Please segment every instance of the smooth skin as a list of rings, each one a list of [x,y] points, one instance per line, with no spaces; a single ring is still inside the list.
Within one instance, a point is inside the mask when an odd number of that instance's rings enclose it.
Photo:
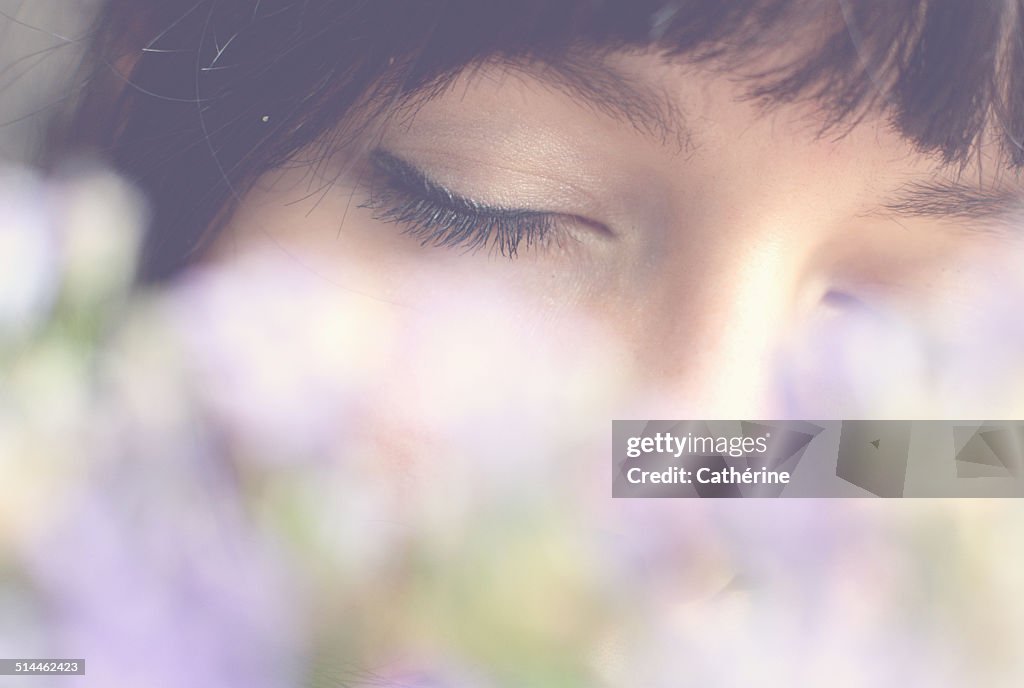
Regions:
[[[499,356],[511,380],[534,364],[536,349],[571,341],[575,361],[589,360],[593,377],[614,379],[614,407],[653,417],[755,418],[967,415],[971,417],[1010,416],[1018,410],[1022,341],[1001,333],[970,335],[971,328],[997,327],[1024,292],[1024,251],[1014,217],[971,217],[899,210],[913,185],[951,183],[1016,195],[1020,182],[982,148],[965,170],[918,151],[880,113],[822,132],[825,116],[813,102],[766,107],[746,97],[747,84],[727,73],[667,61],[651,53],[611,56],[605,66],[635,88],[662,123],[631,122],[576,95],[538,71],[489,66],[462,75],[444,95],[397,114],[383,126],[375,146],[405,161],[448,190],[482,204],[554,214],[550,238],[509,258],[493,250],[426,246],[366,205],[375,192],[366,151],[339,150],[326,162],[296,165],[267,174],[246,198],[211,256],[214,261],[232,261],[254,249],[267,250],[345,290],[368,297],[398,318],[443,304],[506,325],[515,346]],[[401,374],[437,366],[436,351],[406,346],[406,355],[424,359]],[[475,335],[468,331],[448,331],[454,351]],[[1000,370],[978,365],[979,361],[999,361]]]

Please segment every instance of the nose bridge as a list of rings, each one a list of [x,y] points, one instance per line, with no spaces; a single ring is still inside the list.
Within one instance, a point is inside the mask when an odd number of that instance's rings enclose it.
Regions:
[[[836,141],[807,140],[800,123],[755,117],[737,138],[723,127],[713,153],[699,159],[710,170],[697,181],[699,195],[680,184],[675,217],[688,217],[688,224],[670,228],[658,260],[662,270],[660,314],[669,323],[658,326],[664,339],[651,345],[671,352],[672,361],[660,363],[661,383],[689,409],[695,403],[701,415],[763,417],[781,406],[781,390],[776,389],[779,360],[833,288],[842,292],[861,283],[862,270],[873,262],[880,244],[867,245],[859,220],[880,192],[893,184],[892,170],[897,153],[909,152],[881,120],[865,125]]]
[[[661,283],[662,348],[672,360],[659,366],[669,395],[678,397],[707,417],[766,417],[776,405],[777,390],[773,389],[776,362],[792,331],[827,291],[827,278],[816,273],[815,252],[828,233],[825,218],[808,216],[792,206],[773,212],[742,212],[717,222],[699,248],[679,245],[665,252],[661,260],[666,277]]]

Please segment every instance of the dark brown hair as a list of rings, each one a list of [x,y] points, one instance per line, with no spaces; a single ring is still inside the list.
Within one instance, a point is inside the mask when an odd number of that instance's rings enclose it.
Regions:
[[[358,107],[371,118],[414,96],[438,92],[465,67],[491,59],[559,64],[573,55],[620,50],[656,50],[671,56],[725,65],[749,78],[749,95],[770,104],[809,98],[820,102],[829,128],[851,122],[872,109],[884,109],[907,138],[953,165],[968,160],[984,135],[999,140],[1005,167],[1024,166],[1024,15],[1018,0],[324,0],[107,0],[94,33],[82,97],[64,120],[51,157],[78,148],[98,154],[142,188],[152,204],[153,220],[144,251],[141,280],[159,280],[185,266],[225,222],[239,198],[260,175],[329,140]],[[792,45],[807,46],[784,65],[760,70],[758,56]]]

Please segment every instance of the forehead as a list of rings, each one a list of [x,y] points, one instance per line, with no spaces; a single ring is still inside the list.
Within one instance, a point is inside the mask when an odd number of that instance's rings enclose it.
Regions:
[[[827,123],[835,125],[858,121],[868,113],[885,111],[899,130],[923,150],[938,152],[944,161],[962,164],[971,159],[986,136],[999,145],[992,148],[1008,166],[1019,167],[1024,160],[1024,45],[1018,39],[1019,18],[1009,3],[955,3],[906,0],[891,2],[820,2],[816,0],[614,0],[570,0],[509,5],[494,1],[467,4],[453,0],[430,25],[429,35],[411,51],[405,49],[408,70],[397,79],[412,91],[449,79],[467,66],[496,61],[542,64],[557,70],[583,50],[599,57],[611,51],[653,51],[692,63],[725,65],[729,73],[746,81],[750,97],[774,103],[817,102]]]
[[[752,154],[759,150],[783,157],[793,151],[884,151],[884,158],[919,163],[922,168],[940,169],[943,160],[920,150],[893,126],[884,112],[863,114],[857,123],[836,124],[823,104],[810,99],[782,103],[752,97],[749,84],[742,76],[719,65],[671,59],[655,51],[620,51],[599,54],[585,54],[558,62],[491,60],[465,69],[442,88],[409,100],[394,119],[399,128],[433,136],[453,135],[478,136],[499,144],[504,136],[540,136],[562,134],[565,148],[593,146],[615,147],[617,142],[639,155],[653,151],[683,159],[715,149],[738,146]]]
[[[510,167],[543,167],[568,179],[584,170],[598,171],[608,180],[654,171],[677,180],[713,175],[728,183],[792,194],[807,186],[830,186],[836,198],[864,183],[864,193],[881,213],[971,221],[974,227],[990,229],[990,222],[1019,216],[1021,190],[1018,175],[1000,162],[998,144],[980,142],[976,156],[962,163],[949,164],[938,151],[925,150],[898,129],[885,110],[865,112],[855,121],[835,122],[832,111],[813,98],[782,102],[752,97],[749,78],[719,64],[683,60],[652,51],[618,51],[567,60],[557,65],[536,61],[488,61],[466,70],[428,97],[412,100],[397,121],[406,146],[450,147],[471,156],[499,157]]]

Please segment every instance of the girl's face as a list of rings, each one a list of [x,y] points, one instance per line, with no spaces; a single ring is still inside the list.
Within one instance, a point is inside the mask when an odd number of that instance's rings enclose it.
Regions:
[[[372,146],[334,151],[325,163],[301,161],[266,175],[246,197],[212,256],[230,262],[254,250],[266,251],[368,305],[370,311],[399,323],[421,318],[423,327],[389,329],[390,336],[415,338],[432,328],[432,344],[404,341],[400,364],[386,368],[400,389],[415,389],[424,374],[443,384],[471,355],[484,356],[511,387],[536,374],[539,358],[546,358],[545,386],[553,390],[581,377],[601,381],[612,414],[703,418],[1005,416],[1019,412],[1023,338],[1013,310],[1024,292],[1024,248],[1012,209],[1022,186],[981,148],[975,162],[962,171],[916,150],[879,114],[823,131],[825,116],[813,102],[764,106],[746,97],[746,85],[728,74],[672,63],[653,55],[619,55],[586,65],[593,89],[540,66],[488,66],[462,75],[450,90],[390,117]]]

